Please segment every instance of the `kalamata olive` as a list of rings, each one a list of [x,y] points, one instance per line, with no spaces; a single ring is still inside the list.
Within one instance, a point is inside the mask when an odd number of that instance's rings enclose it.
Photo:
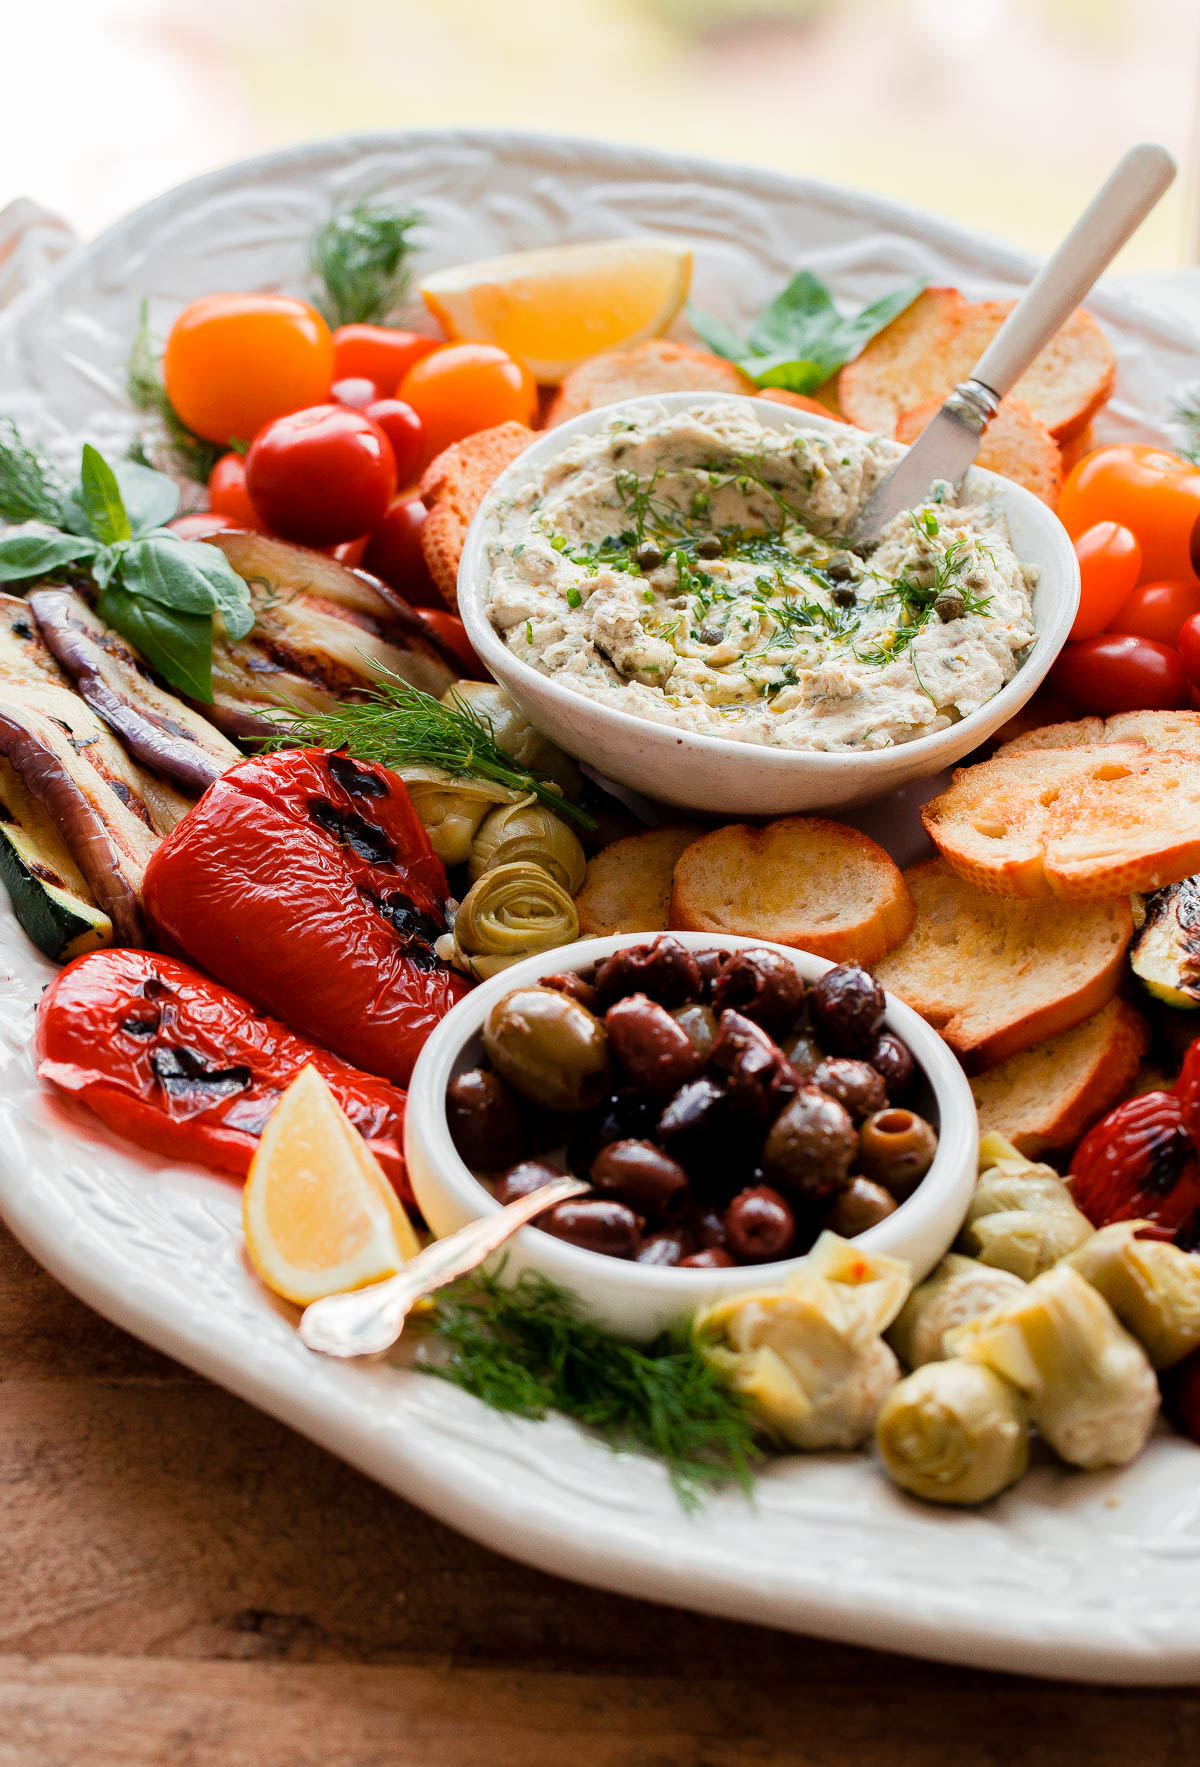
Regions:
[[[839,1101],[856,1121],[885,1107],[888,1101],[882,1076],[867,1062],[852,1057],[825,1057],[811,1073],[811,1083]]]
[[[884,1029],[866,1052],[865,1057],[881,1076],[886,1088],[888,1103],[901,1104],[911,1086],[915,1070],[914,1059],[907,1045],[893,1032]]]
[[[590,1170],[590,1178],[597,1192],[614,1196],[648,1219],[659,1220],[676,1214],[684,1208],[690,1193],[688,1175],[682,1166],[653,1143],[645,1140],[621,1140],[610,1144],[599,1152]]]
[[[709,999],[717,978],[727,958],[727,952],[714,948],[692,952],[692,954],[701,978],[702,998]]]
[[[636,1257],[636,1262],[664,1267],[673,1267],[678,1265],[683,1258],[685,1250],[684,1242],[678,1234],[666,1233],[657,1233],[645,1239]]]
[[[937,1137],[930,1123],[911,1111],[893,1106],[869,1116],[859,1129],[859,1162],[863,1174],[880,1184],[899,1201],[905,1200],[915,1189],[931,1166],[937,1150]]]
[[[587,1250],[623,1259],[635,1259],[641,1245],[641,1223],[633,1211],[614,1199],[585,1197],[560,1203],[536,1219],[536,1225],[547,1233]]]
[[[594,1011],[596,1007],[596,991],[593,984],[575,972],[561,972],[542,977],[539,985],[564,994],[589,1009]]]
[[[719,1246],[724,1247],[726,1240],[725,1213],[709,1206],[694,1213],[690,1225],[691,1237],[701,1250]]]
[[[883,1020],[886,1004],[882,988],[866,971],[855,965],[841,965],[825,973],[814,986],[809,997],[809,1012],[814,1033],[828,1052],[840,1055],[861,1055],[874,1044]]]
[[[881,1185],[861,1176],[855,1176],[836,1199],[824,1219],[824,1226],[845,1238],[853,1238],[884,1219],[896,1210],[898,1204]]]
[[[735,1259],[722,1247],[715,1246],[701,1249],[679,1260],[678,1268],[719,1268],[734,1267]]]
[[[764,1146],[762,1160],[763,1173],[771,1183],[786,1186],[811,1203],[831,1200],[844,1186],[859,1145],[853,1122],[843,1105],[811,1085],[804,1086],[774,1121]]]
[[[588,1109],[603,1097],[609,1085],[609,1060],[605,1027],[587,1008],[563,994],[543,987],[519,988],[502,997],[491,1009],[483,1029],[484,1046],[493,1065],[520,1095],[549,1110],[571,1112]]]
[[[672,1010],[670,1016],[683,1027],[691,1039],[702,1062],[707,1062],[717,1034],[717,1018],[711,1007],[699,1002],[694,1002]]]
[[[774,1116],[798,1089],[800,1082],[779,1047],[762,1027],[735,1010],[727,1008],[720,1015],[717,1035],[709,1059],[713,1072],[723,1075],[731,1102],[736,1108],[765,1121]]]
[[[725,1089],[711,1078],[705,1076],[685,1084],[669,1102],[659,1118],[658,1133],[665,1142],[713,1134],[729,1112],[729,1100]]]
[[[649,1139],[655,1132],[660,1112],[660,1102],[633,1088],[623,1088],[616,1091],[595,1110],[575,1120],[577,1127],[567,1142],[568,1160],[572,1170],[586,1172],[601,1149],[611,1143],[628,1139]]]
[[[790,960],[769,948],[741,948],[729,954],[713,986],[713,1004],[718,1013],[731,1007],[770,1031],[779,1032],[788,1029],[794,1024],[804,999],[805,985]]]
[[[785,1257],[791,1248],[795,1234],[795,1219],[791,1208],[779,1192],[765,1184],[741,1191],[730,1204],[726,1216],[727,1245],[730,1251],[744,1263],[761,1263]]]
[[[632,1082],[654,1096],[664,1098],[701,1073],[703,1063],[688,1033],[670,1015],[666,1009],[643,994],[632,994],[617,1001],[605,1014],[604,1025],[613,1058]]]
[[[525,1160],[514,1165],[499,1178],[494,1187],[494,1195],[503,1205],[530,1194],[564,1175],[562,1171],[540,1160]]]
[[[510,1165],[525,1151],[520,1109],[513,1094],[498,1075],[485,1069],[472,1069],[456,1076],[447,1086],[446,1111],[448,1128],[456,1149],[466,1164],[478,1171],[495,1171]]]
[[[698,997],[701,990],[700,972],[693,956],[679,941],[668,934],[662,934],[652,942],[620,948],[597,966],[593,981],[601,1009],[621,998],[639,993],[667,1007],[678,1006]]]

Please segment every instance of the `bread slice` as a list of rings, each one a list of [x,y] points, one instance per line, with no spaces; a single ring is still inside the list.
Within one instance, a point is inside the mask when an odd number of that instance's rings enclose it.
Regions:
[[[985,434],[976,464],[1019,483],[1053,508],[1057,502],[1062,482],[1062,455],[1051,432],[1020,398],[1005,398]],[[901,414],[894,429],[897,440],[912,443],[942,407],[942,399],[937,395]]]
[[[686,848],[675,865],[669,917],[670,929],[740,934],[797,947],[839,962],[875,963],[909,932],[914,909],[901,873],[884,849],[857,831],[826,819],[795,816],[777,819],[762,827],[733,823],[709,832]]]
[[[753,382],[732,363],[698,347],[668,338],[652,338],[625,349],[603,353],[580,365],[564,379],[546,414],[546,427],[552,427],[592,409],[631,398],[666,392],[711,391],[739,394],[758,391]]]
[[[1106,718],[1092,717],[1040,726],[1014,737],[995,751],[999,756],[1031,749],[1061,749],[1111,743],[1142,743],[1148,749],[1184,754],[1200,754],[1200,712],[1184,710],[1145,710],[1119,713]]]
[[[878,979],[937,1028],[970,1071],[990,1067],[1088,1018],[1112,999],[1120,983],[1133,926],[1128,898],[1084,904],[1019,901],[981,892],[936,858],[906,870],[904,877],[916,909],[911,933],[874,967]]]
[[[666,824],[613,842],[589,859],[584,885],[575,900],[581,936],[666,931],[673,871],[680,855],[703,831],[695,824]]]
[[[846,416],[863,428],[891,435],[901,414],[935,396],[944,397],[956,383],[966,378],[1015,303],[1008,301],[967,302],[955,289],[931,288],[867,345],[859,357],[841,370],[838,383],[839,405]],[[1110,396],[1115,377],[1115,356],[1101,328],[1086,310],[1077,309],[1039,354],[1013,390],[1058,440],[1081,431]]]
[[[1070,1149],[1104,1113],[1130,1092],[1149,1041],[1145,1021],[1126,1001],[1116,999],[1070,1030],[1036,1044],[971,1081],[981,1132],[996,1131],[1006,1136],[1023,1155],[1034,1160]]]
[[[954,870],[984,890],[1008,896],[1087,900],[1150,891],[1200,871],[1200,770],[1195,753],[1157,751],[1137,739],[1059,748],[1018,748],[955,773],[950,787],[923,807],[921,819],[930,837]]]
[[[452,609],[457,607],[457,574],[467,530],[487,491],[504,470],[534,440],[534,432],[522,424],[512,421],[474,434],[442,451],[430,464],[420,482],[419,493],[429,512],[421,528],[421,549],[436,586]]]

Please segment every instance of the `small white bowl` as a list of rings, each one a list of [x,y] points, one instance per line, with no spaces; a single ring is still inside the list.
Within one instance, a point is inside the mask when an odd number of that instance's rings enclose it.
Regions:
[[[500,1207],[495,1198],[473,1175],[454,1148],[446,1119],[445,1098],[449,1080],[483,1060],[481,1028],[493,1004],[514,988],[535,983],[544,975],[585,969],[622,947],[646,943],[647,934],[634,934],[587,940],[531,957],[475,989],[442,1020],[422,1050],[411,1079],[406,1113],[405,1156],[416,1198],[432,1230],[440,1237]],[[886,1024],[906,1042],[928,1084],[933,1102],[916,1101],[938,1128],[939,1146],[932,1167],[916,1191],[888,1218],[857,1237],[856,1245],[909,1261],[915,1281],[924,1277],[950,1246],[964,1217],[975,1183],[978,1152],[977,1117],[968,1081],[945,1043],[915,1012],[888,994]],[[718,1270],[667,1268],[624,1261],[582,1249],[529,1226],[508,1242],[506,1280],[532,1268],[574,1293],[590,1317],[620,1336],[646,1342],[675,1320],[722,1296],[778,1284],[800,1259]],[[682,932],[672,935],[691,949],[763,947],[765,940]],[[833,965],[823,958],[772,944],[810,984]]]
[[[686,731],[601,704],[552,679],[512,654],[485,614],[490,576],[487,552],[494,530],[496,504],[539,473],[576,438],[605,428],[619,416],[666,414],[729,402],[727,395],[677,393],[643,398],[590,411],[541,435],[501,476],[479,510],[468,533],[458,575],[458,608],[476,653],[539,729],[572,755],[615,780],[662,801],[709,813],[744,816],[844,807],[864,802],[951,766],[993,733],[1028,701],[1065,643],[1079,603],[1079,570],[1072,543],[1054,513],[1028,491],[1005,478],[973,468],[1003,506],[1017,557],[1040,568],[1032,600],[1036,641],[1013,679],[980,709],[945,730],[886,749],[840,753],[789,750]],[[754,399],[753,412],[768,428],[835,431],[845,426],[773,401]]]

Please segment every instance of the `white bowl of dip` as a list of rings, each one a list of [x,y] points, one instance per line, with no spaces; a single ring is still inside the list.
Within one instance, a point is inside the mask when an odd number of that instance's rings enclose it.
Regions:
[[[1004,516],[1016,557],[1039,572],[1032,599],[1035,639],[1011,680],[977,709],[947,728],[882,748],[827,752],[732,739],[656,721],[584,695],[514,654],[489,618],[490,546],[497,529],[497,510],[576,440],[605,430],[621,417],[669,416],[729,404],[729,395],[677,393],[633,400],[591,411],[542,434],[500,477],[475,517],[466,540],[458,576],[458,609],[477,654],[535,725],[562,748],[610,778],[665,802],[713,814],[740,815],[840,808],[867,801],[953,765],[998,729],[1029,700],[1067,639],[1079,602],[1079,571],[1072,543],[1054,513],[1030,492],[1001,476],[972,469]],[[771,429],[838,432],[847,426],[768,400],[738,400]]]
[[[405,1157],[416,1198],[433,1232],[440,1237],[499,1209],[500,1204],[460,1157],[451,1138],[445,1110],[446,1089],[454,1077],[485,1062],[481,1032],[493,1004],[513,989],[534,984],[547,974],[586,970],[622,947],[647,943],[644,933],[581,941],[529,958],[479,986],[439,1023],[420,1054],[409,1086],[405,1128]],[[891,1215],[854,1239],[857,1247],[907,1260],[915,1281],[921,1280],[946,1252],[959,1230],[974,1188],[978,1156],[977,1118],[969,1083],[945,1042],[912,1010],[889,993],[885,1023],[908,1045],[919,1070],[912,1103],[936,1128],[940,1141],[933,1164],[915,1192]],[[504,1248],[504,1281],[534,1269],[576,1295],[587,1315],[618,1335],[645,1342],[676,1320],[724,1295],[756,1291],[779,1284],[801,1259],[722,1269],[681,1269],[629,1262],[584,1249],[527,1226]],[[764,947],[766,940],[682,932],[671,935],[692,950]],[[809,984],[833,966],[823,958],[773,944]]]

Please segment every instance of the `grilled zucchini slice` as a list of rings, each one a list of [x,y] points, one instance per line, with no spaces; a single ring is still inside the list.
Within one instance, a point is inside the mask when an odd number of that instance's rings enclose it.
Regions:
[[[1200,876],[1193,876],[1154,892],[1145,902],[1145,921],[1130,948],[1131,968],[1152,996],[1177,1009],[1194,1010],[1200,1007]]]
[[[51,960],[64,963],[88,951],[113,942],[113,927],[110,918],[93,901],[84,878],[48,814],[8,762],[0,758],[0,879],[6,888],[19,923],[33,943]]]

